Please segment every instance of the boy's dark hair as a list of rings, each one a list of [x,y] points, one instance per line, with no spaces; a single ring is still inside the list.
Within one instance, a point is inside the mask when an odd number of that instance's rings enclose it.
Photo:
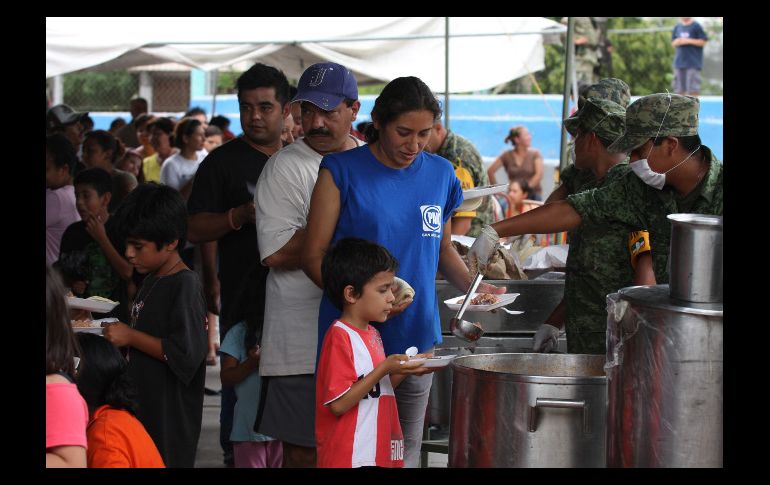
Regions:
[[[75,150],[70,141],[62,134],[58,133],[46,136],[46,151],[52,155],[54,165],[59,168],[67,166],[70,174],[72,175],[78,160]]]
[[[230,124],[230,120],[226,117],[222,115],[217,115],[212,117],[209,123],[210,126],[214,126],[218,127],[223,131],[228,128]]]
[[[76,380],[78,390],[85,400],[91,411],[103,405],[108,405],[114,408],[125,410],[135,415],[138,407],[138,392],[133,381],[126,372],[127,362],[118,348],[99,335],[87,333],[77,333],[77,339],[80,349],[80,359]]]
[[[69,311],[66,300],[66,290],[59,275],[55,269],[46,266],[46,309],[45,313],[46,323],[46,375],[62,372],[74,377],[75,370],[74,359],[79,350],[70,322]]]
[[[73,184],[76,188],[79,185],[90,185],[100,196],[106,193],[112,193],[112,177],[110,173],[99,167],[93,167],[80,172],[75,176]]]
[[[414,111],[427,110],[433,113],[434,121],[440,119],[442,112],[440,105],[428,86],[419,78],[411,76],[397,78],[388,83],[375,101],[371,114],[371,118],[379,123],[382,128],[404,113]],[[365,133],[367,143],[375,143],[379,137],[378,131],[372,124]]]
[[[373,278],[378,272],[389,271],[395,272],[398,267],[398,262],[387,249],[373,242],[355,238],[342,238],[326,254],[323,259],[321,268],[323,285],[325,294],[338,309],[343,310],[344,300],[344,288],[352,284],[355,294],[360,295],[365,284]]]
[[[242,90],[251,90],[262,87],[274,87],[276,100],[283,106],[289,101],[289,84],[287,79],[283,72],[271,66],[260,63],[256,63],[248,70],[243,73],[237,80],[236,85],[239,101]]]
[[[169,244],[179,239],[177,249],[181,251],[185,243],[187,231],[187,212],[184,200],[178,191],[171,187],[153,182],[148,182],[139,186],[128,194],[117,209],[114,216],[116,229],[121,240],[130,239],[141,239],[154,242],[159,250],[163,244]]]

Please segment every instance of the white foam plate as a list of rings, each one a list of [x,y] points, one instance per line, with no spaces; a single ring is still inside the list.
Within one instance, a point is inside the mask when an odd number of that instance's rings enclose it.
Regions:
[[[75,333],[91,333],[99,335],[102,335],[102,323],[110,323],[120,321],[116,318],[105,318],[91,321],[90,327],[72,327]]]
[[[463,196],[464,200],[468,200],[493,194],[503,192],[507,190],[508,184],[506,183],[479,187],[463,190]]]
[[[107,302],[99,300],[86,299],[74,297],[68,297],[67,301],[70,308],[81,309],[99,313],[107,313],[116,307],[120,302]]]
[[[456,355],[447,355],[443,356],[435,356],[426,358],[422,358],[410,359],[409,362],[420,362],[422,367],[436,368],[443,367],[447,366],[453,359],[457,357]]]
[[[474,305],[472,304],[467,307],[466,311],[488,311],[505,306],[513,302],[521,293],[507,293],[500,295],[495,295],[499,298],[497,303],[485,305]],[[460,302],[465,296],[465,294],[445,300],[444,302],[449,309],[459,311],[462,304]],[[481,294],[483,294],[478,292],[471,295],[471,299]]]

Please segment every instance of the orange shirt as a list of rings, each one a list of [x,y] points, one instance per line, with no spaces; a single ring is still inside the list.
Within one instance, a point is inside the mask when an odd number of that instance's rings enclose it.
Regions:
[[[165,468],[164,463],[154,442],[138,419],[126,410],[119,410],[105,405],[98,408],[92,416],[87,429],[88,446],[87,451],[87,462],[89,468]]]

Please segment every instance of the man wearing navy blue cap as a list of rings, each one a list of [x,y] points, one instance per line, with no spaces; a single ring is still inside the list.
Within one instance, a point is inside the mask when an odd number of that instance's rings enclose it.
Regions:
[[[362,145],[361,141],[350,135],[351,127],[360,107],[356,78],[351,71],[339,64],[326,62],[312,65],[300,77],[297,93],[291,101],[301,107],[301,121],[304,137],[285,147],[270,157],[259,180],[255,194],[257,237],[262,265],[271,267],[266,284],[267,290],[260,365],[260,372],[266,390],[262,412],[254,429],[283,441],[283,467],[311,467],[316,465],[315,436],[315,373],[318,311],[322,292],[300,269],[300,253],[306,233],[307,212],[322,158],[325,154],[343,151]]]

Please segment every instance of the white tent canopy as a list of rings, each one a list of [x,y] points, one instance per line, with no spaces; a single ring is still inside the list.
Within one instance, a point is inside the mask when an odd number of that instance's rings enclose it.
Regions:
[[[437,93],[445,90],[445,17],[353,18],[222,18],[58,18],[48,17],[46,21],[46,78],[81,70],[110,70],[173,63],[209,71],[233,65],[247,66],[258,61],[278,67],[289,77],[298,79],[305,68],[316,62],[331,61],[342,64],[354,71],[360,83],[375,81],[387,82],[399,76],[416,75]],[[488,89],[544,68],[543,34],[564,32],[565,26],[541,17],[506,17],[456,18],[449,19],[449,92],[464,92]]]

